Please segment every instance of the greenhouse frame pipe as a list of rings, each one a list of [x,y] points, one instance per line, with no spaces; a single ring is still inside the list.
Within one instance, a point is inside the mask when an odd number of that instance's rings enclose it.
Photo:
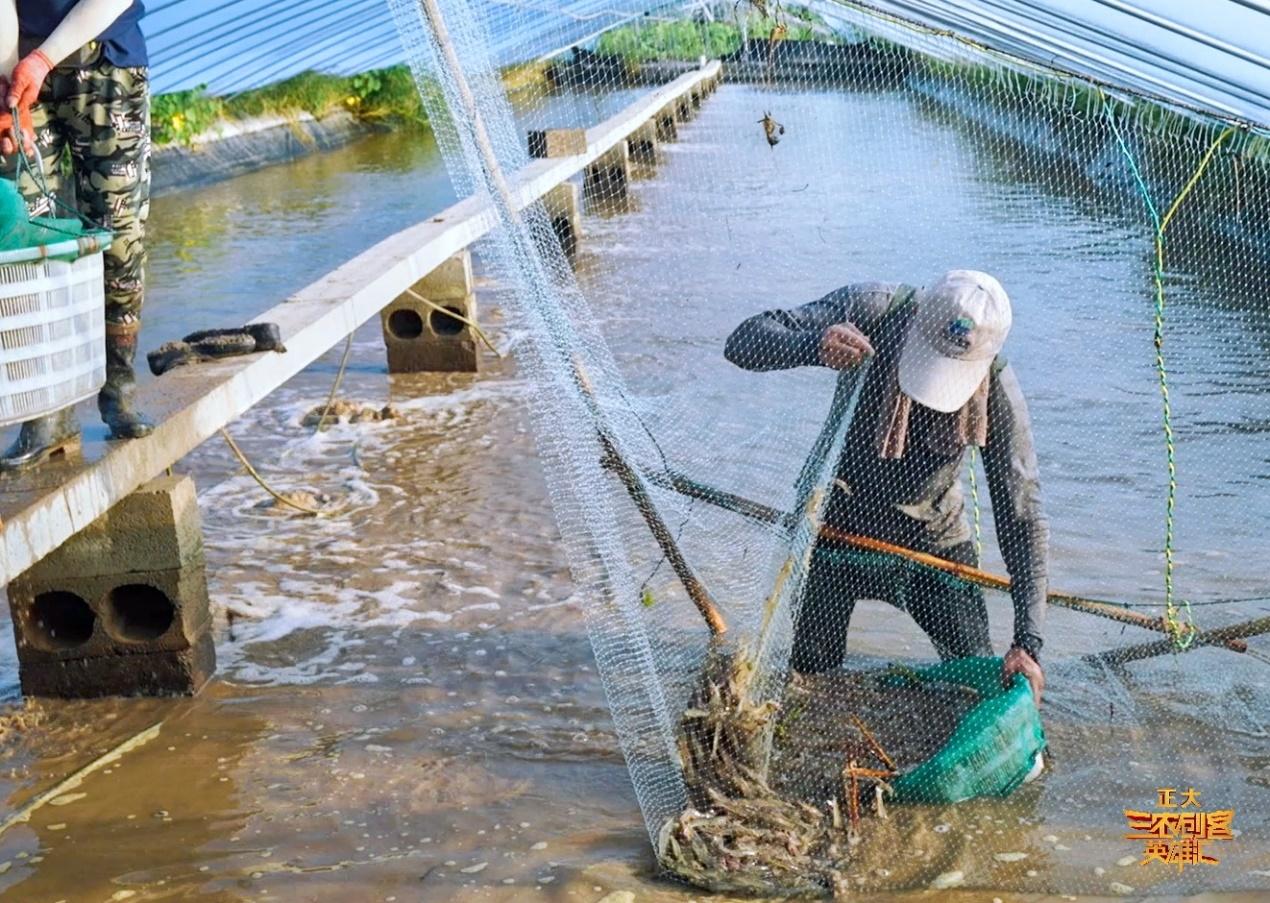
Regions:
[[[296,67],[292,75],[313,66],[303,57],[336,38],[343,39],[364,26],[358,21],[331,35],[312,35],[298,47],[294,47],[280,60],[280,64],[263,71],[253,71],[254,64],[269,57],[272,52],[268,47],[251,56],[238,60],[240,67],[247,71],[246,75],[235,80],[233,72],[229,71],[209,78],[202,76],[211,94],[223,96],[236,87],[249,81],[256,82],[244,90],[265,86],[276,80],[271,77],[273,73],[284,70],[288,67]],[[231,57],[226,56],[211,65],[210,69],[220,69]],[[169,89],[159,79],[160,86],[155,88],[155,93],[163,93]],[[267,80],[261,81],[262,76]]]
[[[1139,43],[1125,40],[1121,45],[1114,45],[1094,37],[1103,37],[1086,22],[1079,25],[1089,34],[1084,39],[1114,52],[1118,46],[1122,46],[1168,62],[1182,68],[1166,70],[1184,77],[1203,77],[1210,86],[1242,94],[1244,98],[1270,102],[1270,95],[1205,70],[1165,52]],[[1033,0],[1015,0],[1018,4],[1040,12],[1044,12],[1053,17],[1061,17],[1058,12]],[[978,0],[999,9],[1010,11],[1009,3],[1002,0]],[[1134,55],[1133,59],[1150,64],[1151,60],[1140,55]],[[1270,60],[1266,60],[1262,65],[1270,67]],[[1193,72],[1195,76],[1188,76],[1186,72]],[[1020,11],[1016,11],[1021,16],[1026,15]]]
[[[227,45],[223,40],[249,28],[255,28],[263,22],[269,23],[264,27],[271,27],[292,11],[300,7],[319,5],[332,5],[340,0],[297,0],[295,2],[280,8],[269,8],[262,15],[237,22],[225,23],[233,26],[230,30],[212,34],[211,30],[200,35],[200,41],[218,41],[213,47],[197,44],[190,46],[184,41],[178,41],[162,49],[152,52],[152,57],[161,64],[169,66],[177,65],[177,61],[196,55],[203,56],[215,53],[236,42],[231,40]],[[178,51],[169,55],[168,51],[176,47]],[[315,12],[311,7],[306,13]]]
[[[238,52],[243,54],[260,49],[261,53],[249,58],[227,55],[209,66],[202,67],[205,74],[232,64],[237,68],[250,69],[253,62],[262,58],[277,54],[279,50],[277,43],[280,37],[291,42],[325,34],[327,38],[332,37],[329,21],[343,16],[364,14],[368,10],[380,6],[379,0],[358,0],[347,7],[341,6],[316,19],[306,20],[303,33],[289,33],[284,36],[270,34],[263,40],[246,47],[238,48]],[[293,59],[301,51],[297,49],[287,54],[286,59]],[[364,22],[352,22],[353,28],[364,27]],[[341,36],[346,32],[335,32]],[[213,76],[208,76],[209,82]]]
[[[346,38],[349,33],[363,28],[362,23],[353,23],[345,30],[326,38],[313,41],[305,49],[308,57],[297,60],[297,53],[291,54],[274,66],[228,82],[220,90],[228,96],[237,96],[299,72],[311,69],[317,71],[331,59],[348,50],[337,41]],[[387,20],[361,36],[368,40],[377,40],[396,36],[395,24]],[[245,82],[264,78],[260,83],[241,88]],[[337,40],[336,46],[328,46],[332,40]],[[287,71],[297,65],[301,66],[292,72]]]
[[[970,31],[967,37],[1003,40],[1022,50],[1007,51],[1043,66],[1057,67],[1064,58],[1080,57],[1094,62],[1100,74],[1090,73],[1085,76],[1099,78],[1116,85],[1118,79],[1108,72],[1127,74],[1138,81],[1165,89],[1164,93],[1140,86],[1121,85],[1128,90],[1143,90],[1153,93],[1163,101],[1186,106],[1176,95],[1181,95],[1210,115],[1224,116],[1242,120],[1251,118],[1247,111],[1241,111],[1206,95],[1199,94],[1168,81],[1160,79],[1078,47],[1074,47],[1054,38],[1047,39],[1048,47],[1037,40],[1028,40],[1017,33],[991,31],[986,36],[972,20],[947,18],[922,0],[878,0],[886,5],[900,8],[921,20],[924,15],[955,31]],[[1048,62],[1035,59],[1036,52],[1047,50],[1053,55]],[[859,4],[864,9],[878,9],[868,4]]]
[[[1182,24],[1119,0],[1092,0],[1100,5],[1121,11],[1125,14],[1173,33],[1226,53],[1263,68],[1270,68],[1270,60],[1249,50],[1195,30]]]
[[[146,36],[147,45],[156,39],[173,31],[219,13],[228,8],[248,1],[246,0],[228,0],[219,6],[209,9],[204,9],[195,14],[166,26]],[[206,33],[200,32],[199,37],[204,37]],[[157,10],[149,12],[152,16]]]
[[[1256,12],[1270,14],[1270,6],[1264,5],[1253,0],[1229,0],[1227,1]]]
[[[1193,70],[1185,63],[1165,54],[1158,54],[1160,59],[1192,71],[1185,71],[1155,63],[1158,68],[1177,76],[1202,83],[1211,88],[1260,107],[1270,105],[1270,95],[1262,94],[1201,70]],[[1055,18],[1060,16],[1047,7],[1025,0],[1017,0],[1021,4],[1038,11],[1032,14],[1013,8],[1008,1],[996,0],[978,0],[983,4],[1012,13],[1046,27],[1054,27],[1052,23],[1046,23],[1038,16],[1043,13]],[[1114,52],[1119,50],[1126,55],[1143,63],[1152,64],[1150,58],[1129,51],[1139,51],[1143,54],[1151,54],[1151,49],[1142,45],[1128,42],[1118,46],[1109,42],[1095,31],[1081,38],[1106,50]]]
[[[169,0],[169,2],[156,5],[147,9],[147,15],[151,16],[186,2],[186,0]]]
[[[1208,95],[1197,93],[1183,86],[1136,69],[1056,37],[1024,32],[1001,23],[998,31],[989,26],[985,32],[981,21],[962,17],[960,27],[981,38],[1006,40],[1025,49],[1020,52],[1025,58],[1039,50],[1054,54],[1050,64],[1059,64],[1063,59],[1072,60],[1081,58],[1093,62],[1107,81],[1114,83],[1118,80],[1115,75],[1108,76],[1107,72],[1120,72],[1141,83],[1147,83],[1163,89],[1165,99],[1172,95],[1175,103],[1178,95],[1188,98],[1190,102],[1210,110],[1221,110],[1227,115],[1243,118],[1246,114]],[[919,15],[921,10],[932,16],[939,15],[926,0],[883,0],[888,4],[902,7]],[[959,27],[956,20],[941,19],[955,30]]]
[[[1084,39],[1114,53],[1121,53],[1143,63],[1152,64],[1151,55],[1166,61],[1181,69],[1168,69],[1156,63],[1158,67],[1187,81],[1205,82],[1208,86],[1262,106],[1270,100],[1269,96],[1217,75],[1208,73],[1171,54],[1127,40],[1111,46],[1086,34]],[[1126,65],[1112,57],[1104,57],[1087,49],[1063,40],[1059,35],[1015,30],[1016,35],[1032,36],[1034,46],[1060,50],[1069,57],[1076,55],[1093,61],[1107,71],[1120,71],[1142,81],[1167,88],[1209,107],[1224,106],[1219,99],[1198,93],[1185,85],[1165,80],[1149,72]],[[1019,5],[1046,12],[1053,16],[1061,16],[1057,11],[1029,0],[1017,0]],[[1024,16],[1023,11],[1007,3],[979,0],[1017,16]],[[1084,32],[1097,34],[1088,23],[1064,20],[1070,24],[1079,26]],[[1148,57],[1128,53],[1129,48],[1140,51]],[[1234,107],[1224,107],[1237,116],[1242,115]]]

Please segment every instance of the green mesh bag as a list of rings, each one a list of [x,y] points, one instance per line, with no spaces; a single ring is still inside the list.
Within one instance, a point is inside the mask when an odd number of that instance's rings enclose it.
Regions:
[[[953,803],[982,796],[1007,796],[1037,771],[1046,739],[1028,681],[1017,674],[1007,690],[1001,686],[1001,658],[969,658],[950,661],[913,672],[915,679],[959,684],[973,688],[982,700],[963,718],[948,741],[934,756],[892,782],[896,802]],[[901,681],[907,678],[897,676],[889,679]]]
[[[6,179],[0,179],[0,252],[20,251],[41,246],[53,245],[88,236],[97,238],[99,248],[109,247],[110,232],[87,228],[79,219],[46,217],[30,218],[24,201],[14,183]],[[77,250],[53,256],[53,259],[73,260],[82,253]]]

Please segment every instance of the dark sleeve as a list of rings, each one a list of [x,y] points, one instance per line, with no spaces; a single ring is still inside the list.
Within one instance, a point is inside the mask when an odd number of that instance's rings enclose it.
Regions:
[[[883,283],[859,283],[840,288],[815,301],[790,309],[774,309],[752,316],[740,324],[727,339],[724,354],[726,359],[745,370],[763,371],[820,365],[819,347],[823,331],[831,325],[850,322],[871,338],[874,329],[889,307],[897,286]]]
[[[1014,642],[1031,651],[1040,650],[1048,589],[1048,523],[1043,513],[1037,461],[1027,406],[1014,371],[1008,365],[992,377],[989,399],[989,423],[987,444],[983,456],[1000,548],[1012,582],[1011,593],[1015,611]]]

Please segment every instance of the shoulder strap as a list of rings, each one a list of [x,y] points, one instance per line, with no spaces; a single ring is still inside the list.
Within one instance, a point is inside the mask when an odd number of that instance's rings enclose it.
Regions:
[[[1008,364],[1008,360],[1002,355],[997,355],[994,359],[992,363],[990,372],[994,375],[1000,374]]]

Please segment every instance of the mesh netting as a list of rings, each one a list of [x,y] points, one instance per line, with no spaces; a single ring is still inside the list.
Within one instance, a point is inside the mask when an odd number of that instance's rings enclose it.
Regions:
[[[962,885],[1036,892],[1148,892],[1267,887],[1267,697],[1265,540],[1268,213],[1266,133],[1042,67],[852,4],[817,4],[835,14],[771,3],[665,5],[611,2],[593,14],[562,13],[553,28],[540,4],[391,0],[394,16],[456,186],[489,202],[502,224],[480,247],[482,270],[510,290],[518,367],[535,386],[530,407],[547,481],[626,758],[657,855],[665,869],[702,886],[767,894]],[[611,125],[655,90],[673,91],[584,173],[585,227],[536,200],[553,140],[538,131]],[[1127,811],[1187,812],[1233,812],[1238,836],[1220,827],[1128,840]],[[1163,788],[1198,794],[1181,809]]]

